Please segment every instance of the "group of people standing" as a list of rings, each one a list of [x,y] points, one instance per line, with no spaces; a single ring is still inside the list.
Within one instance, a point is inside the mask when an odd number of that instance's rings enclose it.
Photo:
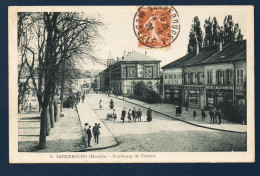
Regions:
[[[94,138],[95,144],[99,144],[99,135],[101,134],[99,128],[101,128],[100,123],[99,124],[95,123],[95,127],[94,125],[91,131],[91,125],[90,125],[87,123],[85,123],[85,125],[84,132],[86,133],[88,141],[86,142],[88,142],[87,147],[92,147],[91,144],[92,133],[94,136]]]
[[[221,124],[222,115],[221,110],[221,109],[212,108],[209,112],[210,120],[210,121],[212,124],[216,123]]]
[[[127,114],[127,117],[129,121],[129,122],[134,121],[134,122],[139,121],[141,122],[142,114],[142,112],[140,108],[137,110],[136,111],[135,107],[131,110],[130,108],[128,111],[128,113],[127,113],[125,108],[123,108],[121,115],[121,119],[123,122],[124,123],[126,116]],[[151,108],[148,108],[147,113],[147,120],[148,122],[152,121],[152,112]]]

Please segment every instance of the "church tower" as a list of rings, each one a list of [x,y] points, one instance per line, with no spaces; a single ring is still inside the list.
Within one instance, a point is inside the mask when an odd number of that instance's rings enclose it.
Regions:
[[[113,59],[112,55],[111,50],[110,50],[107,60],[107,67],[109,67],[109,66],[114,64],[115,63],[115,59]]]

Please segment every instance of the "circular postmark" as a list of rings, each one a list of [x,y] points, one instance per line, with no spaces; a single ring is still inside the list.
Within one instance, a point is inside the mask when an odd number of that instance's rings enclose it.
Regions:
[[[153,48],[161,48],[166,47],[171,45],[171,43],[175,41],[180,31],[180,23],[179,16],[176,10],[173,6],[143,6],[139,8],[134,17],[133,24],[134,31],[137,38],[139,42],[138,43],[139,47],[145,46]]]

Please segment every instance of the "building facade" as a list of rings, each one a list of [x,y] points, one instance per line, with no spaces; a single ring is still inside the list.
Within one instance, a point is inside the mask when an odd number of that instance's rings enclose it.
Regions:
[[[191,56],[189,54],[163,67],[164,79],[164,98],[166,102],[177,104],[177,103],[185,105],[186,101],[191,108],[197,108],[201,109],[215,107],[219,106],[221,104],[230,104],[232,103],[245,104],[246,102],[246,40],[243,41],[237,41],[229,44],[220,49],[218,46],[203,48],[200,52],[195,55]],[[182,74],[181,80],[176,84],[174,73]],[[178,90],[179,93],[174,93]],[[179,94],[179,97],[175,95]],[[178,83],[182,82],[182,84]]]
[[[134,90],[134,85],[139,82],[143,81],[146,84],[148,84],[154,88],[154,90],[157,90],[160,84],[160,61],[147,55],[136,52],[130,52],[121,58],[118,58],[117,61],[99,74],[103,77],[99,80],[104,80],[101,86],[103,89],[108,85],[104,83],[109,82],[109,90],[117,94],[132,95]]]

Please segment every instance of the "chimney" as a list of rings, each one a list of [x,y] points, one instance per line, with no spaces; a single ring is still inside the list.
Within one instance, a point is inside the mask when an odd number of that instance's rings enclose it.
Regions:
[[[119,57],[117,57],[117,63],[119,61]]]
[[[200,54],[199,53],[199,46],[200,45],[196,44],[196,55]]]
[[[222,42],[220,40],[219,47],[219,51],[222,51],[223,46],[222,48]]]
[[[122,60],[124,60],[124,56],[123,55]]]

